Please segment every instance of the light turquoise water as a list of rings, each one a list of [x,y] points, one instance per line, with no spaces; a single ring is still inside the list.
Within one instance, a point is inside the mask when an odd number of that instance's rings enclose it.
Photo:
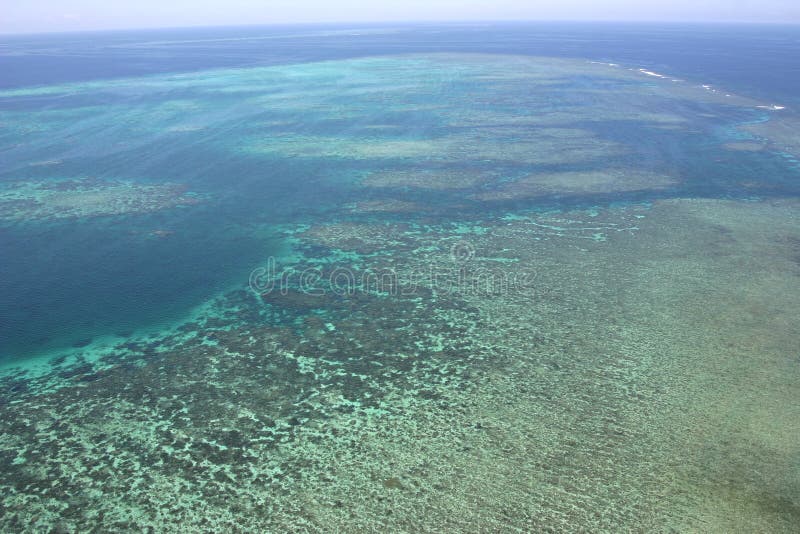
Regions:
[[[709,91],[696,82],[652,77],[636,68],[582,60],[450,53],[400,55],[69,83],[0,91],[4,167],[0,192],[0,246],[4,253],[1,346],[6,364],[0,445],[4,472],[3,524],[9,529],[354,531],[629,530],[790,531],[798,518],[797,379],[797,170],[781,152],[793,153],[792,139],[774,125],[795,116],[764,110],[765,101]],[[769,138],[743,128],[767,119]]]

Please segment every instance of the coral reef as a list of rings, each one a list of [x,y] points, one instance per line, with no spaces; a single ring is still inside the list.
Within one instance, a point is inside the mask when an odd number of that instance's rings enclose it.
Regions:
[[[225,261],[245,263],[233,283],[215,285],[199,308],[148,333],[127,329],[101,342],[83,335],[39,362],[7,362],[0,373],[0,528],[6,532],[150,531],[235,532],[625,532],[629,531],[794,532],[800,521],[798,492],[800,247],[798,190],[793,152],[793,117],[753,124],[772,112],[756,102],[646,71],[577,60],[462,54],[428,54],[201,72],[0,91],[0,121],[8,166],[1,171],[0,222],[43,224],[76,218],[151,213],[138,231],[137,250],[154,250],[169,271],[176,241],[196,250],[218,240],[245,245],[222,249]],[[135,177],[170,168],[169,183],[91,179],[71,170],[89,163]],[[250,247],[267,257],[276,233],[282,239],[274,273],[259,270],[236,254]],[[205,227],[176,208],[202,199],[187,189],[220,192],[206,197]],[[25,99],[57,99],[54,109],[25,110]],[[86,106],[87,95],[102,95],[104,106]],[[185,283],[179,271],[168,282]]]
[[[156,184],[135,184],[130,182],[110,181],[93,178],[81,178],[68,180],[54,180],[30,182],[16,182],[4,185],[0,190],[0,220],[13,221],[44,221],[58,219],[104,216],[143,213],[200,203],[200,197],[188,192],[184,185],[164,183]]]
[[[529,175],[513,181],[505,183],[499,187],[476,195],[479,200],[489,200],[525,198],[548,195],[578,195],[655,190],[666,188],[678,184],[674,178],[641,171],[608,169],[604,170],[542,174]]]
[[[455,267],[451,247],[466,235],[454,224],[417,231],[404,225],[345,225],[293,234],[299,246],[325,247],[335,259],[364,248],[359,236],[368,232],[391,254],[361,257],[368,269],[413,272],[458,270],[464,277],[451,292],[426,282],[387,298],[360,291],[351,296],[230,292],[194,321],[161,338],[129,341],[92,363],[55,368],[62,382],[54,389],[38,390],[43,379],[5,378],[0,452],[4,457],[3,527],[81,529],[100,522],[112,529],[368,530],[381,525],[392,530],[434,532],[480,528],[625,530],[638,528],[792,530],[799,512],[793,478],[797,425],[797,322],[797,233],[795,204],[677,200],[652,206],[506,217],[481,222],[486,231],[468,234],[476,254]],[[530,282],[493,293],[472,290],[471,281],[497,266]]]

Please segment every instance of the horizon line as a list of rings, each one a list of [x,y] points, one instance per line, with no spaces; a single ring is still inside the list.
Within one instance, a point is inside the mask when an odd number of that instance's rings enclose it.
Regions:
[[[400,20],[396,21],[380,20],[369,21],[281,22],[218,25],[206,24],[171,26],[115,27],[88,29],[45,31],[0,31],[0,37],[11,36],[32,36],[76,34],[155,31],[174,30],[251,28],[296,27],[372,26],[447,25],[502,24],[550,24],[554,23],[579,24],[635,24],[652,25],[656,24],[669,25],[718,25],[781,26],[800,26],[800,21],[788,21],[769,20],[765,21],[680,19],[657,20],[647,19],[490,19],[486,20],[476,19],[450,19],[446,20]]]

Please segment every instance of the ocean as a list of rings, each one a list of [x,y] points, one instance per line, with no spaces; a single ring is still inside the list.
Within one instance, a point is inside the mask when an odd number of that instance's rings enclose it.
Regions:
[[[458,25],[212,28],[40,35],[5,37],[0,58],[0,87],[5,90],[210,70],[298,64],[398,54],[440,52],[506,54],[591,59],[653,70],[780,105],[797,106],[800,74],[793,63],[800,45],[800,34],[795,26],[706,25],[678,26],[599,24],[507,24]],[[168,243],[136,240],[108,226],[122,223],[103,220],[75,229],[28,227],[0,234],[2,294],[6,295],[0,311],[0,351],[4,359],[23,358],[43,350],[82,343],[96,336],[160,326],[164,319],[176,319],[219,289],[243,280],[249,266],[271,250],[260,238],[253,242],[246,237],[205,239],[219,230],[218,220],[198,211],[196,216],[178,211],[170,222],[183,228]],[[248,220],[248,209],[261,210],[250,197],[244,205],[231,197],[252,194],[250,187],[262,171],[257,161],[216,159],[197,141],[161,150],[159,136],[142,137],[136,150],[121,155],[108,148],[100,155],[93,137],[106,137],[117,124],[81,122],[77,125],[65,116],[62,145],[54,148],[50,138],[36,156],[25,150],[18,156],[7,149],[18,141],[7,129],[3,138],[6,155],[0,178],[4,182],[55,174],[40,168],[19,170],[37,158],[47,161],[68,152],[72,158],[62,176],[107,174],[116,179],[180,182],[211,189],[233,200],[228,220]],[[4,99],[2,110],[13,113],[80,108],[92,114],[94,105],[130,104],[144,106],[162,94],[110,94],[100,93]],[[258,213],[259,224],[283,220],[276,212],[308,207],[304,198],[308,191],[294,191],[296,174],[316,171],[277,168],[271,178],[267,213]],[[141,218],[129,224],[144,224],[156,232],[165,214],[155,213],[148,222]],[[328,191],[326,197],[334,203],[339,191]]]
[[[0,37],[0,342],[4,529],[216,530],[321,531],[647,530],[790,531],[800,518],[798,368],[800,242],[799,27],[774,25],[489,23],[207,28]]]

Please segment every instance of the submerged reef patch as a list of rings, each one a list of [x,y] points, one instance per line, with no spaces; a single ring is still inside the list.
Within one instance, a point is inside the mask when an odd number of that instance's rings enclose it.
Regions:
[[[0,187],[0,220],[13,221],[43,221],[59,219],[92,217],[143,213],[196,204],[202,200],[198,196],[188,192],[186,186],[168,183],[152,184],[138,184],[130,182],[104,180],[93,178],[79,178],[79,179],[20,182],[14,182]]]
[[[235,281],[219,289],[211,275],[190,279],[214,294],[190,314],[146,334],[126,326],[113,338],[78,335],[63,352],[55,351],[39,373],[8,365],[0,377],[0,531],[376,532],[701,531],[793,532],[800,521],[798,491],[800,365],[798,191],[786,157],[772,153],[779,142],[747,138],[768,148],[745,152],[735,131],[760,104],[642,71],[573,60],[466,54],[430,54],[234,69],[0,92],[0,100],[20,107],[0,114],[9,142],[0,198],[0,221],[44,223],[86,217],[152,213],[136,242],[173,269],[171,250],[188,233],[184,246],[195,251],[217,241],[244,246],[203,250],[189,266],[201,273],[209,254],[243,266]],[[49,173],[79,167],[82,159],[125,171],[124,179],[53,179]],[[210,192],[202,226],[176,208],[200,201],[188,188]],[[61,107],[34,113],[20,111],[31,97],[56,99]],[[158,167],[172,170],[163,183],[136,181]],[[86,109],[80,95],[102,95],[110,105]],[[84,152],[71,152],[75,135],[94,136]],[[286,247],[267,259],[275,233]],[[169,283],[186,283],[180,272],[170,272]],[[753,175],[768,167],[769,181]]]
[[[328,253],[345,268],[352,257],[373,271],[457,273],[459,285],[448,291],[428,281],[387,297],[360,290],[352,294],[232,291],[172,334],[111,349],[99,365],[61,369],[61,387],[39,391],[37,381],[19,376],[4,381],[0,429],[0,453],[4,458],[2,527],[80,530],[100,523],[112,529],[370,530],[381,525],[400,531],[436,532],[476,528],[620,530],[663,527],[790,532],[796,523],[798,506],[793,477],[797,446],[797,326],[796,203],[675,200],[648,206],[510,215],[480,221],[481,232],[446,223],[419,229],[403,223],[346,224],[291,233],[298,248]],[[529,285],[475,292],[470,289],[497,266],[529,280]],[[320,262],[311,257],[293,267],[297,272]]]
[[[359,213],[381,212],[396,213],[417,213],[426,209],[419,204],[395,199],[375,199],[358,202],[352,205],[350,209],[354,212]]]
[[[675,179],[653,173],[624,169],[608,169],[591,171],[538,174],[529,175],[516,180],[507,182],[496,188],[476,195],[479,200],[493,200],[523,198],[550,195],[580,195],[614,193],[637,191],[652,191],[674,186],[679,182]]]

